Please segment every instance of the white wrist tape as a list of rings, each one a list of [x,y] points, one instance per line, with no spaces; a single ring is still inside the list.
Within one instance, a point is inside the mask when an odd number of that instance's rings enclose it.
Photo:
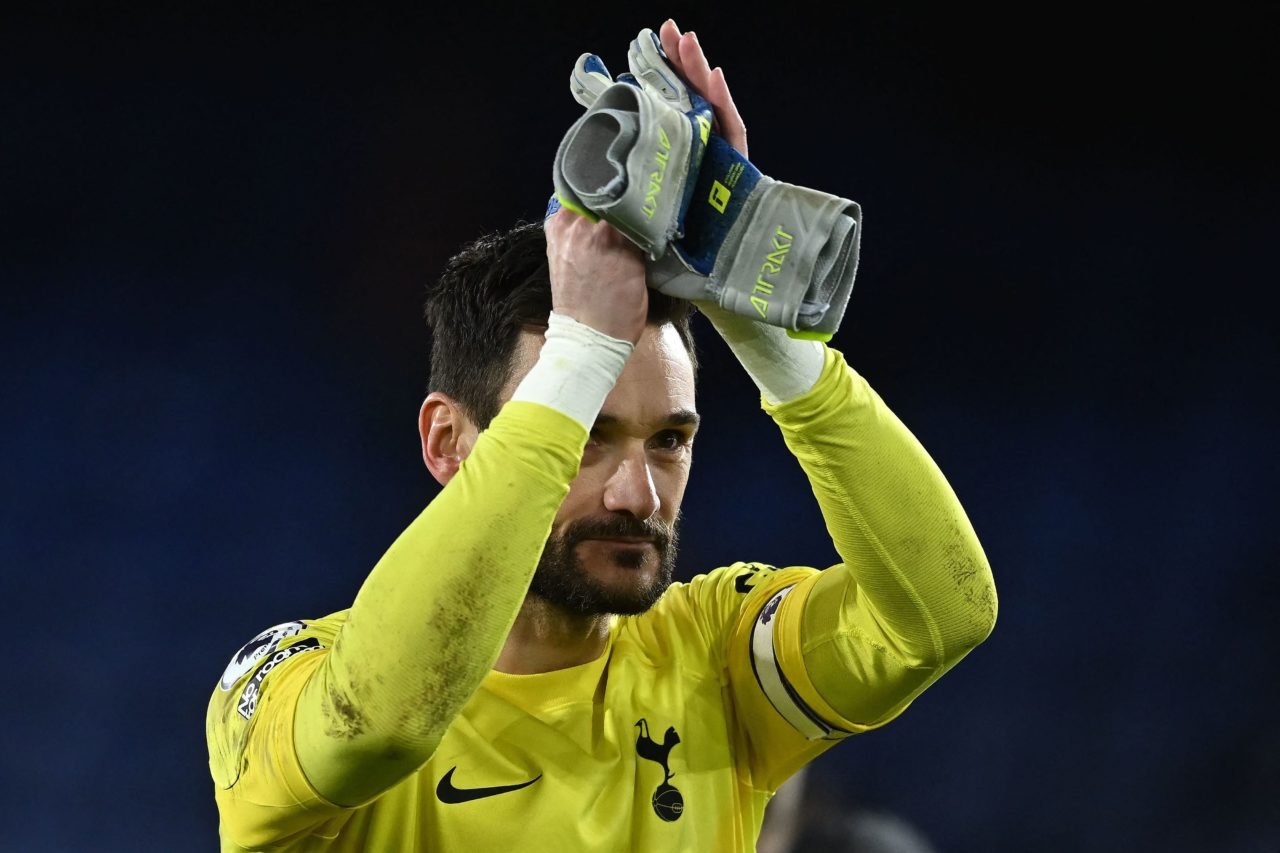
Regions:
[[[728,344],[746,371],[769,403],[775,405],[798,398],[813,388],[821,374],[824,363],[823,345],[819,341],[794,339],[782,328],[758,322],[710,304],[699,302],[698,306]]]
[[[544,343],[537,361],[515,390],[512,399],[540,404],[554,409],[576,420],[588,430],[592,428],[605,399],[614,386],[634,348],[631,343],[611,337],[589,326],[554,312],[550,314]]]

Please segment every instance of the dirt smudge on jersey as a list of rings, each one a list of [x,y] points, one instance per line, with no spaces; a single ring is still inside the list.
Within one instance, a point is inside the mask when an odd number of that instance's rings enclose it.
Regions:
[[[368,720],[357,704],[330,679],[327,685],[325,700],[322,705],[322,711],[327,723],[326,734],[332,738],[350,741],[358,737],[367,730]]]
[[[487,674],[493,662],[487,654],[478,660],[476,642],[482,629],[479,624],[489,613],[476,607],[477,602],[494,603],[492,584],[504,571],[498,567],[504,556],[495,554],[477,562],[473,572],[439,591],[436,603],[424,617],[435,643],[430,666],[424,670],[415,701],[403,713],[397,727],[401,737],[413,741],[437,742]]]

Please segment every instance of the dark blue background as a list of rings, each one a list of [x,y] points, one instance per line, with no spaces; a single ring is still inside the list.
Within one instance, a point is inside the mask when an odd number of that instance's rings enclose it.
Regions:
[[[1271,303],[1278,232],[1276,140],[1263,125],[1276,114],[1277,6],[1198,10],[1196,17],[1057,6],[998,15],[965,10],[819,13],[786,4],[758,12],[678,17],[724,68],[750,129],[753,160],[774,177],[844,193],[865,206],[863,260],[849,315],[835,342],[932,452],[967,507],[997,575],[1002,612],[994,636],[890,728],[850,742],[816,763],[812,795],[830,808],[879,807],[904,815],[945,851],[1274,851],[1280,848],[1280,733],[1277,726],[1277,345]],[[232,651],[264,626],[345,608],[384,548],[437,490],[420,462],[415,420],[426,372],[421,289],[465,239],[541,213],[557,139],[577,113],[564,81],[579,51],[593,48],[620,71],[629,37],[667,14],[582,8],[338,14],[272,3],[271,9],[165,13],[62,11],[0,25],[0,207],[4,476],[0,561],[8,638],[0,850],[214,850],[216,821],[202,731],[205,702]],[[806,485],[738,368],[700,320],[704,429],[686,502],[682,577],[738,558],[825,565],[835,559]]]

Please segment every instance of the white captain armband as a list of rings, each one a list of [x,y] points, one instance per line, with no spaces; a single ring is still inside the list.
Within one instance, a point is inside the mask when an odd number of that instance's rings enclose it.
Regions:
[[[751,637],[751,661],[754,674],[763,692],[780,715],[809,740],[828,739],[840,739],[852,733],[827,722],[802,699],[786,678],[777,660],[774,648],[774,629],[777,621],[776,616],[783,600],[794,589],[794,584],[775,593],[761,610],[755,621]]]

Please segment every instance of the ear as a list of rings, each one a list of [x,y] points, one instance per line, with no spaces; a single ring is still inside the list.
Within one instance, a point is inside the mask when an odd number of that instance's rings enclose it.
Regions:
[[[454,400],[444,393],[436,391],[429,394],[422,405],[419,418],[419,427],[424,463],[435,479],[442,485],[446,485],[457,472],[463,459],[470,453],[477,435],[474,426]]]

